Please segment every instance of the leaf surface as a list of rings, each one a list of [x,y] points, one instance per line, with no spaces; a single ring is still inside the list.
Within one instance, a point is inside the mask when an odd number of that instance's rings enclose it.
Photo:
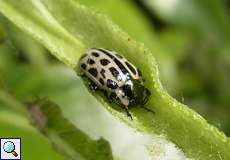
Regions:
[[[130,126],[141,132],[153,135],[157,133],[164,136],[181,148],[188,158],[199,159],[208,159],[212,160],[221,159],[230,159],[230,153],[229,155],[230,145],[229,140],[224,134],[214,127],[210,125],[199,115],[184,105],[169,96],[162,86],[159,80],[157,65],[152,53],[141,44],[136,42],[128,35],[122,31],[106,17],[93,11],[71,0],[48,0],[38,1],[35,5],[35,1],[21,0],[19,4],[12,0],[0,1],[0,11],[14,23],[22,29],[38,40],[48,48],[57,57],[68,66],[74,67],[82,53],[83,54],[86,49],[95,47],[107,48],[118,52],[123,55],[142,71],[145,82],[145,86],[150,89],[152,94],[146,106],[148,108],[154,111],[155,115],[138,107],[130,109],[134,119],[131,122],[121,109],[115,110],[116,106],[107,103],[100,93],[92,93],[114,115]],[[18,7],[25,3],[29,7]],[[47,19],[48,16],[52,18]]]

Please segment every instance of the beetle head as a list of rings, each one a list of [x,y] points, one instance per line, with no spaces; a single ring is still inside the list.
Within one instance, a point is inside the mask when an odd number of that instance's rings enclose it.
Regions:
[[[146,88],[145,87],[143,84],[136,80],[133,80],[132,83],[132,85],[127,84],[123,86],[123,89],[125,94],[129,99],[130,103],[129,104],[130,106],[135,105],[145,105],[143,104],[147,103],[148,99],[151,94],[149,90]]]

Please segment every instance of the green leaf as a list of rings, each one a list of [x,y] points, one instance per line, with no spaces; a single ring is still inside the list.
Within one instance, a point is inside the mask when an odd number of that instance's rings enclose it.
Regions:
[[[152,24],[149,20],[136,4],[132,1],[128,0],[129,1],[119,0],[96,0],[98,1],[92,0],[78,0],[80,3],[99,11],[105,14],[110,18],[117,24],[134,39],[143,42],[147,46],[151,49],[151,50],[157,52],[154,54],[159,54],[163,52],[159,49],[158,49],[160,44],[155,35],[156,35]]]
[[[30,125],[27,115],[26,105],[25,107],[21,102],[17,100],[11,95],[5,91],[4,90],[0,90],[0,137],[17,137],[21,138],[22,142],[22,154],[24,159],[34,159],[35,155],[39,155],[39,158],[46,160],[53,159],[58,160],[62,160],[63,158],[62,156],[55,152],[54,151],[48,141],[44,137],[43,138],[39,132],[37,132],[35,128]],[[33,146],[32,144],[31,142],[33,142]]]
[[[38,132],[37,133],[36,129],[31,126],[26,118],[18,115],[19,114],[13,113],[8,111],[0,110],[0,129],[1,127],[0,137],[20,137],[22,141],[22,151],[23,159],[37,159],[36,155],[37,157],[39,154],[39,159],[46,160],[54,159],[57,160],[64,160],[64,157],[63,157],[52,149],[52,147],[48,140]]]
[[[0,0],[1,8],[1,12],[9,16],[8,18],[14,23],[17,23],[17,26],[25,31],[30,34],[33,34],[33,37],[41,43],[46,47],[58,58],[70,66],[75,66],[80,55],[76,53],[80,53],[84,50],[84,45],[78,40],[66,32],[52,17],[49,13],[39,1],[34,1],[20,0],[20,3],[16,3],[12,0],[8,1]],[[23,8],[22,5],[20,5],[23,4]]]
[[[28,59],[30,63],[34,64],[36,66],[41,67],[45,66],[46,62],[45,55],[46,57],[45,51],[46,51],[44,47],[33,39],[33,38],[26,33],[20,30],[7,19],[2,16],[0,16],[0,23],[4,28],[7,34],[7,37],[11,42],[14,46],[17,51],[18,52],[22,54]]]
[[[6,34],[1,24],[0,27],[0,44],[3,43],[6,37]]]
[[[138,107],[131,108],[130,111],[135,119],[132,121],[120,110],[118,111],[111,107],[115,106],[107,103],[101,95],[97,93],[93,93],[113,115],[117,117],[132,127],[141,132],[153,135],[157,133],[164,136],[182,149],[188,158],[217,160],[230,159],[230,143],[228,138],[221,132],[214,127],[210,125],[200,116],[186,106],[178,102],[167,94],[159,80],[157,65],[150,51],[145,48],[142,44],[136,42],[104,16],[93,11],[79,4],[72,0],[48,0],[38,1],[20,0],[20,3],[17,3],[14,0],[0,1],[0,11],[14,23],[22,29],[38,40],[51,50],[53,54],[67,65],[73,67],[85,49],[95,47],[100,47],[112,49],[120,53],[126,57],[142,71],[146,87],[149,88],[152,94],[146,106],[148,108],[154,111],[154,115]],[[58,36],[64,39],[58,39],[57,36]]]
[[[0,101],[2,104],[0,107],[0,109],[4,108],[1,106],[8,106],[4,109],[10,110],[19,114],[19,115],[26,116],[24,117],[28,116],[26,110],[26,109],[22,103],[18,101],[11,95],[7,92],[1,89],[0,90]]]
[[[48,137],[53,144],[57,150],[65,154],[69,158],[75,160],[83,159],[86,160],[93,160],[97,159],[102,160],[113,160],[110,146],[108,142],[102,138],[98,140],[94,140],[89,137],[84,133],[73,125],[66,119],[63,116],[58,106],[50,101],[43,99],[42,101],[41,99],[33,102],[28,105],[32,118],[32,120],[37,127],[44,135]]]

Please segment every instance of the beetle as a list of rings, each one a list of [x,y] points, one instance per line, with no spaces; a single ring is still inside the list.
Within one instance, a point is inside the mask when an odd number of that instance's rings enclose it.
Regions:
[[[131,114],[129,112],[129,107],[134,106],[143,106],[147,111],[152,111],[144,107],[144,106],[148,99],[151,94],[150,92],[144,85],[141,71],[138,69],[124,57],[114,51],[102,48],[93,48],[86,51],[86,53],[82,55],[79,62],[80,72],[80,76],[88,78],[88,84],[90,89],[94,91],[98,90],[102,91],[109,102],[114,102],[124,108],[128,116],[132,118]]]

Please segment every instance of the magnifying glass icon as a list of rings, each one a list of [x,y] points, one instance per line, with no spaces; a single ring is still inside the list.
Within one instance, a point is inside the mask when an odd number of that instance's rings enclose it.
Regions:
[[[15,146],[13,142],[12,141],[8,141],[3,144],[3,149],[5,152],[13,154],[16,158],[18,155],[15,150]]]

